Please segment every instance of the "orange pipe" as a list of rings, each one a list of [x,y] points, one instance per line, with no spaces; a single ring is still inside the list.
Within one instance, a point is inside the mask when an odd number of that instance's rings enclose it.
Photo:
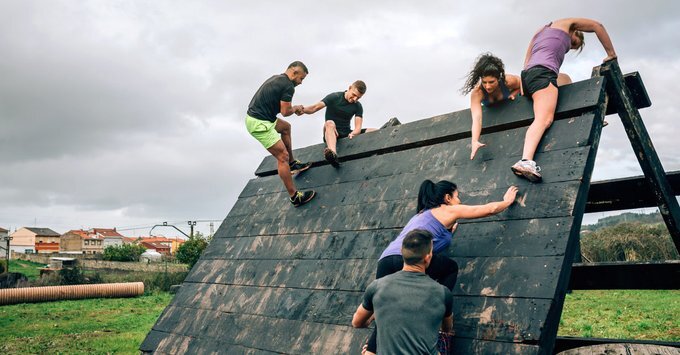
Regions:
[[[0,289],[0,305],[5,305],[21,303],[26,303],[93,298],[103,298],[132,297],[142,295],[144,291],[144,286],[143,282],[132,282],[128,283],[88,284],[84,285],[56,286],[35,287],[4,289]]]

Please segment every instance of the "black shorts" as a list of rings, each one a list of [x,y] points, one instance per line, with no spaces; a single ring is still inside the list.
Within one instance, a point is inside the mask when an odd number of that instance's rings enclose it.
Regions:
[[[545,88],[551,83],[557,88],[557,73],[543,66],[536,66],[521,72],[521,79],[524,95],[524,96],[531,97],[535,92]]]
[[[339,134],[337,137],[337,139],[339,139],[343,138],[348,137],[349,133],[351,133],[351,131],[344,134],[344,132],[338,132]],[[361,130],[361,134],[366,133],[366,128],[362,128]],[[323,137],[323,141],[324,143],[326,142],[325,135],[324,133]],[[325,134],[325,131],[324,132]]]

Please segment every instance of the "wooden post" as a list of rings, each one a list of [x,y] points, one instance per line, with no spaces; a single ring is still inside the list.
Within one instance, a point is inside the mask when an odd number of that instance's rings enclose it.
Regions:
[[[616,107],[626,132],[634,150],[647,182],[653,191],[655,199],[677,250],[680,251],[680,207],[668,182],[665,172],[643,122],[638,110],[633,102],[630,92],[624,81],[622,73],[616,59],[605,63],[594,69],[593,73],[607,77],[607,92],[610,97],[610,103]]]

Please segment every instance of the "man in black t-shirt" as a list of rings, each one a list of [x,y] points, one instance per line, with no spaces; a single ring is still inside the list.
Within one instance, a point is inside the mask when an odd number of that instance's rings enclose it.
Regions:
[[[249,133],[263,145],[277,160],[277,166],[278,174],[282,180],[290,196],[290,201],[296,208],[310,201],[315,195],[314,190],[304,191],[297,191],[291,175],[308,169],[312,165],[308,163],[303,163],[293,158],[291,135],[291,124],[276,116],[279,112],[285,117],[295,114],[302,114],[303,105],[292,106],[291,102],[297,85],[301,84],[308,73],[307,67],[301,61],[295,61],[289,65],[285,73],[273,76],[264,82],[255,94],[249,105],[246,118],[246,127]]]
[[[432,258],[432,234],[427,230],[417,229],[407,233],[402,243],[403,269],[396,273],[375,280],[366,289],[362,303],[353,315],[352,326],[359,328],[367,327],[374,314],[377,331],[377,354],[438,354],[437,345],[438,331],[451,332],[453,325],[453,295],[449,289],[430,278],[425,272]]]
[[[363,115],[363,106],[357,101],[363,96],[366,91],[366,84],[362,81],[357,79],[346,91],[332,93],[323,98],[320,102],[303,108],[302,112],[308,114],[314,113],[325,107],[326,108],[324,129],[323,130],[324,140],[327,146],[324,150],[324,157],[334,166],[338,167],[338,160],[336,144],[338,139],[346,137],[352,138],[362,133],[374,131],[373,128],[362,129]],[[355,119],[355,127],[352,131],[350,125],[353,116]]]

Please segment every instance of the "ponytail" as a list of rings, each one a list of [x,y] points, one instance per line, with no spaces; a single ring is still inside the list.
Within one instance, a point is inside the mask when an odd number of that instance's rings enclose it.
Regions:
[[[436,184],[426,178],[421,184],[419,191],[417,203],[417,214],[425,210],[437,207],[445,203],[444,201],[445,195],[453,193],[457,188],[456,184],[445,180],[440,181]]]

